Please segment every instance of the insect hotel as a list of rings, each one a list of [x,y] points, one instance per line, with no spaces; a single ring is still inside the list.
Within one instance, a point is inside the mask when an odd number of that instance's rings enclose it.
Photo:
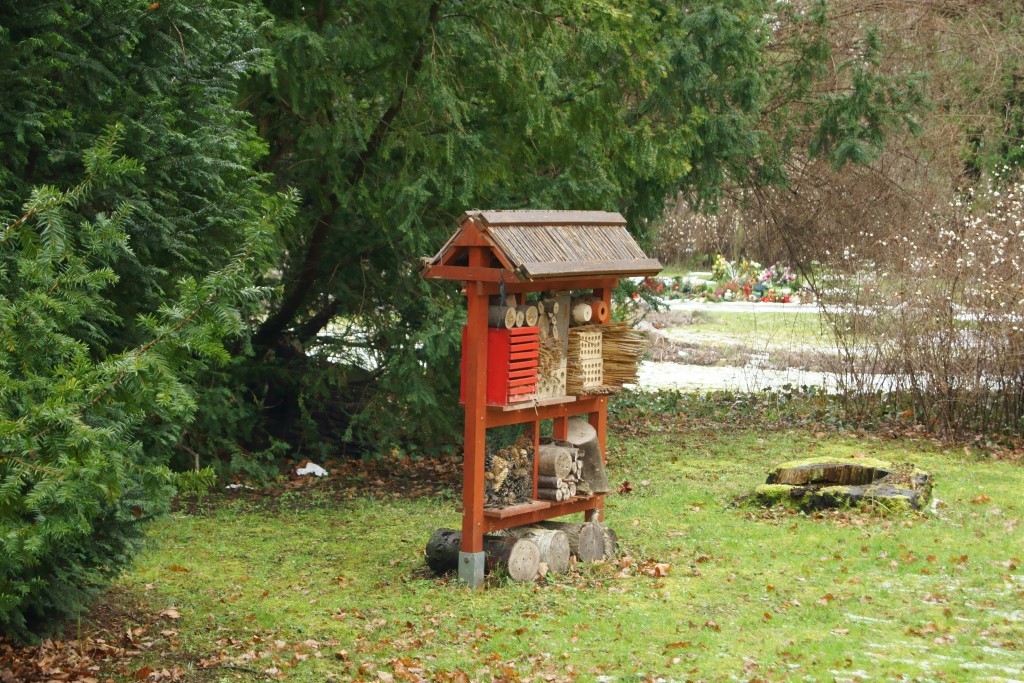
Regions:
[[[462,344],[461,397],[465,410],[462,529],[436,531],[427,546],[427,563],[438,572],[458,568],[459,577],[474,588],[483,584],[485,570],[503,564],[513,579],[532,580],[540,573],[567,569],[571,552],[584,561],[603,558],[615,536],[602,525],[604,498],[609,489],[605,468],[608,395],[633,382],[646,339],[627,324],[611,322],[611,293],[620,277],[654,275],[662,269],[659,261],[647,257],[627,230],[621,214],[595,211],[471,211],[460,217],[459,228],[434,257],[426,259],[423,277],[462,281],[468,309]],[[512,427],[516,436],[502,445],[490,442],[489,433]],[[561,524],[547,520],[583,512],[584,523]],[[541,437],[542,423],[550,421],[550,436]]]

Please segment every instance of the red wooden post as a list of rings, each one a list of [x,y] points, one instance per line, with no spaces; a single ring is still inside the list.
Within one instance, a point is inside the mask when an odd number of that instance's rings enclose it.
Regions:
[[[488,298],[480,289],[477,282],[466,282],[467,309],[466,358],[466,386],[463,485],[463,518],[461,547],[462,553],[483,553],[484,466],[486,441],[487,320]],[[469,253],[469,267],[484,267],[487,263],[487,250],[474,246]],[[471,579],[469,583],[476,587]],[[460,561],[460,577],[462,565]]]
[[[588,421],[595,428],[603,462],[607,463],[607,412],[608,396],[599,396],[597,402],[597,409],[588,414]],[[618,282],[614,280],[609,282],[606,287],[593,289],[593,295],[594,299],[601,299],[611,311],[611,291]],[[589,521],[596,517],[598,521],[603,521],[604,517],[603,511],[604,507],[604,501],[602,496],[598,501],[596,509],[587,511],[584,518]]]
[[[533,445],[533,472],[532,476],[533,482],[531,498],[535,500],[537,499],[539,467],[540,424],[539,420],[528,423],[527,429],[531,429]]]
[[[568,417],[556,417],[553,421],[553,436],[555,439],[564,440],[568,439]]]

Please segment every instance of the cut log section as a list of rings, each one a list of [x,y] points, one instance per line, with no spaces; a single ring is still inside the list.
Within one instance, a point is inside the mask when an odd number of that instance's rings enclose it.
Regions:
[[[525,326],[530,327],[536,327],[539,318],[537,308],[532,305],[521,305],[517,307],[517,321],[518,319],[518,314],[522,314]]]
[[[495,328],[513,329],[516,325],[517,317],[517,309],[513,307],[501,306],[490,306],[488,309],[488,326]]]
[[[568,420],[568,430],[567,441],[582,451],[582,479],[588,483],[591,491],[595,493],[607,493],[610,489],[596,429],[586,421],[578,417],[573,417]]]
[[[550,572],[561,573],[567,571],[569,564],[571,550],[567,534],[558,529],[551,529],[540,527],[518,527],[507,530],[510,535],[532,541],[538,548],[540,556],[540,562],[546,563]]]
[[[560,502],[564,501],[566,497],[566,493],[560,488],[542,488],[538,487],[537,492],[537,499],[542,500]]]
[[[483,538],[486,557],[485,571],[491,572],[499,566],[507,568],[510,578],[516,581],[531,581],[539,574],[540,552],[536,543],[527,538],[517,538],[513,536],[496,536],[488,535]],[[426,545],[426,561],[431,570],[440,575],[458,570],[461,532],[456,530],[442,528],[434,531]]]
[[[572,470],[573,460],[571,452],[566,448],[551,444],[541,445],[538,452],[539,462],[539,471],[540,475],[555,477],[563,479],[569,476]]]
[[[575,324],[583,324],[588,322],[592,319],[593,313],[591,306],[587,303],[578,303],[573,306],[572,311],[572,319]]]
[[[594,522],[573,523],[569,522],[546,521],[539,524],[542,528],[557,530],[564,532],[568,541],[571,553],[581,562],[592,562],[606,558],[605,527]]]

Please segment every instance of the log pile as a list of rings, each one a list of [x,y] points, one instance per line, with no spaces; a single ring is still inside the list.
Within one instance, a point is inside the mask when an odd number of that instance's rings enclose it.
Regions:
[[[511,329],[518,327],[534,327],[540,323],[543,312],[537,305],[525,304],[518,304],[514,296],[510,295],[503,301],[496,297],[492,299],[488,309],[488,323],[489,327]]]
[[[583,453],[569,442],[548,440],[541,445],[538,453],[539,463],[537,485],[537,499],[560,502],[568,500],[578,495],[587,495],[591,492],[589,485],[583,478]]]
[[[581,562],[591,562],[606,559],[613,559],[617,553],[617,536],[613,530],[597,522],[564,522],[549,520],[538,524],[541,528],[561,531],[565,533],[569,546],[571,555]]]
[[[517,438],[515,443],[493,452],[487,452],[485,456],[485,508],[502,508],[526,502],[532,497],[532,466],[533,444],[530,438],[523,434]]]
[[[602,327],[603,385],[616,390],[621,388],[626,384],[636,384],[638,365],[648,346],[649,338],[645,333],[633,328],[627,323],[610,323]]]
[[[548,571],[558,573],[568,571],[571,557],[581,562],[591,562],[615,558],[617,551],[617,536],[611,529],[597,522],[571,522],[545,521],[533,526],[517,527],[484,536],[485,571],[489,574],[500,568],[505,569],[513,581],[532,581]],[[425,552],[426,563],[436,575],[457,571],[461,541],[461,531],[443,528],[434,531],[426,545]]]
[[[506,568],[510,577],[516,581],[530,581],[538,576],[541,558],[540,551],[536,544],[528,538],[509,535],[484,535],[485,571],[489,574],[499,567]],[[458,566],[462,532],[444,528],[435,530],[426,545],[425,554],[427,564],[435,574],[440,575],[457,570]]]
[[[566,572],[569,567],[571,551],[570,544],[567,534],[559,529],[536,526],[525,526],[508,529],[507,534],[517,538],[529,540],[535,544],[539,551],[540,561],[543,566],[539,568],[539,573],[543,574],[547,571],[558,573]]]

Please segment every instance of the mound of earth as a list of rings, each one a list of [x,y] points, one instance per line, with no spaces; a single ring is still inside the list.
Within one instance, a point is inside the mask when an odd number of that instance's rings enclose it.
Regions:
[[[754,490],[753,499],[759,504],[769,506],[780,504],[808,511],[832,508],[858,507],[871,504],[890,510],[920,510],[926,506],[931,497],[932,475],[909,464],[894,464],[881,460],[865,458],[853,459],[827,457],[793,461],[781,464],[770,472],[765,483]]]

